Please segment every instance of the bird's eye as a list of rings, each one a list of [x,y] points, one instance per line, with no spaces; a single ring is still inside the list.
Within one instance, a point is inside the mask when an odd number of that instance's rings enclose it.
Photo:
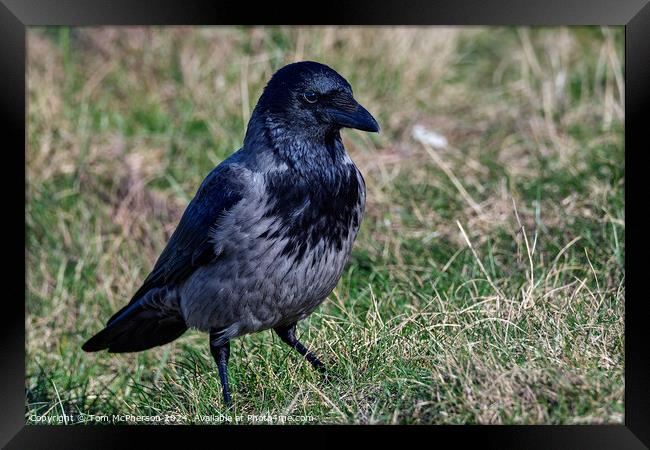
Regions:
[[[303,95],[304,99],[308,102],[311,103],[315,103],[318,99],[318,97],[316,93],[310,90],[311,91],[306,91]]]

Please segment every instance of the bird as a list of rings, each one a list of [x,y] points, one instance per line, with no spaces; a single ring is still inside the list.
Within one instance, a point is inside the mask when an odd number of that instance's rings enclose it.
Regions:
[[[350,83],[329,66],[312,60],[290,63],[276,71],[265,86],[248,122],[242,146],[214,168],[203,180],[149,274],[128,303],[108,320],[106,326],[83,344],[82,349],[87,352],[106,350],[110,353],[139,352],[174,341],[190,328],[208,333],[211,354],[217,366],[225,405],[231,407],[232,399],[228,378],[230,341],[240,336],[272,329],[282,341],[295,350],[320,372],[327,374],[325,364],[296,337],[296,324],[311,314],[334,290],[348,260],[363,217],[366,199],[366,188],[363,176],[344,148],[340,132],[346,128],[379,133],[379,124],[369,112],[355,100]]]

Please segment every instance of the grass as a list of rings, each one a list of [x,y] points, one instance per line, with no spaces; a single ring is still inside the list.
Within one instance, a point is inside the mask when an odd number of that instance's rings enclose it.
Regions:
[[[168,422],[201,423],[209,416],[258,423],[251,415],[287,416],[290,423],[519,424],[622,423],[624,387],[624,165],[623,28],[365,28],[52,28],[28,30],[27,276],[26,297],[26,419],[28,423],[93,423],[92,414],[157,416]],[[170,345],[133,355],[84,354],[79,347],[127,300],[145,278],[203,177],[241,144],[247,120],[267,78],[284,63],[309,58],[331,65],[351,82],[358,100],[376,116],[383,128],[380,136],[345,130],[344,144],[367,179],[368,209],[350,262],[335,291],[310,318],[299,325],[299,335],[331,368],[335,378],[329,384],[268,331],[234,341],[230,369],[235,410],[227,414],[222,405],[218,375],[203,334],[191,331]],[[447,146],[433,147],[426,142],[432,131],[447,138]]]

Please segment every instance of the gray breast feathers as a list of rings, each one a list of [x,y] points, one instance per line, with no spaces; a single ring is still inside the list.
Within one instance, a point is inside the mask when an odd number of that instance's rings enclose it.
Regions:
[[[212,231],[212,239],[219,257],[212,263],[198,270],[181,288],[181,309],[188,325],[206,331],[223,328],[228,338],[297,321],[305,317],[315,309],[335,287],[347,261],[360,224],[365,202],[365,187],[356,167],[352,166],[354,179],[351,183],[355,190],[353,196],[347,187],[339,189],[340,195],[352,197],[354,203],[342,209],[339,198],[329,199],[330,204],[339,202],[337,215],[328,218],[332,206],[314,203],[325,199],[306,196],[283,200],[285,204],[277,205],[283,199],[269,194],[269,174],[250,174],[249,187],[242,201],[224,216]]]

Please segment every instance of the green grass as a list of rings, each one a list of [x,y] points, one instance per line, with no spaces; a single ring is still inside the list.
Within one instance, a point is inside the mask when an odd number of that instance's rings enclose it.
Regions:
[[[41,28],[28,30],[28,149],[27,160],[26,421],[60,423],[94,422],[87,414],[156,416],[173,422],[201,423],[204,417],[226,414],[242,423],[254,422],[250,415],[289,416],[300,423],[513,424],[623,423],[624,254],[625,250],[622,28],[229,28]],[[299,325],[299,335],[330,367],[333,377],[328,383],[269,331],[235,340],[229,369],[235,410],[224,411],[218,375],[204,335],[192,330],[170,345],[133,355],[84,354],[79,347],[132,295],[147,274],[205,174],[241,144],[249,114],[272,71],[296,59],[314,59],[331,65],[352,83],[356,96],[382,123],[381,135],[344,131],[345,146],[365,176],[369,193],[366,214],[349,264],[335,291],[311,317]],[[417,124],[447,137],[447,148],[430,148],[412,136]]]

